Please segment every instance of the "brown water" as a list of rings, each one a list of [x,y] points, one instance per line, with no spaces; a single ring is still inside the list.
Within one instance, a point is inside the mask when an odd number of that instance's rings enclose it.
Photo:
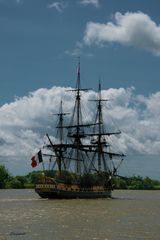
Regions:
[[[79,239],[86,240],[122,240],[129,239],[137,240],[141,239],[148,240],[160,240],[160,191],[114,191],[113,194],[114,199],[72,200],[47,200],[41,199],[35,194],[33,190],[0,190],[0,240],[53,240],[75,240]]]

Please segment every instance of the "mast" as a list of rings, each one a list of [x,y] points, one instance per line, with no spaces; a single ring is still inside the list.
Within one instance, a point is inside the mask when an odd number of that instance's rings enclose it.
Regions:
[[[77,93],[76,97],[77,107],[77,123],[76,132],[77,132],[75,140],[75,144],[77,148],[76,149],[77,160],[76,164],[77,162],[76,170],[77,174],[80,174],[81,173],[80,162],[80,154],[79,149],[81,144],[81,140],[79,132],[80,130],[79,123],[80,125],[80,113],[81,109],[80,102],[80,60],[78,64],[77,80]]]
[[[58,116],[58,120],[57,129],[58,127],[57,134],[59,139],[59,143],[57,144],[53,144],[50,138],[47,133],[47,137],[48,139],[50,144],[46,146],[49,148],[53,150],[55,154],[56,160],[56,161],[58,168],[59,174],[61,174],[62,168],[63,166],[63,169],[66,169],[66,166],[63,152],[65,152],[66,143],[65,145],[64,140],[64,129],[63,124],[64,120],[64,116],[68,114],[69,113],[65,113],[64,114],[62,105],[62,101],[61,99],[60,106],[60,112],[57,114],[53,114]]]
[[[98,97],[97,100],[92,100],[97,102],[97,111],[95,121],[98,125],[98,130],[96,126],[94,128],[94,134],[96,129],[99,131],[96,133],[97,137],[97,143],[96,141],[97,147],[96,151],[98,154],[98,171],[101,172],[102,170],[102,164],[103,162],[104,170],[107,171],[107,167],[104,154],[104,146],[106,145],[106,141],[104,131],[103,119],[102,108],[102,101],[109,101],[106,99],[102,99],[101,92],[101,84],[99,79]]]
[[[80,79],[80,58],[79,60],[77,70],[77,77],[76,88],[70,91],[74,91],[75,93],[75,102],[73,112],[71,119],[70,125],[68,127],[69,131],[68,132],[68,137],[72,138],[73,147],[72,149],[75,154],[75,157],[73,157],[73,153],[71,158],[75,160],[76,158],[75,165],[75,171],[77,175],[81,175],[82,171],[85,168],[86,170],[85,161],[86,153],[84,148],[87,146],[82,143],[82,137],[83,139],[86,135],[84,132],[84,128],[87,127],[91,126],[93,124],[84,124],[83,122],[81,106],[81,93],[82,91],[86,91],[89,89],[83,89],[81,88]],[[83,164],[83,168],[82,170],[82,163]]]
[[[81,157],[80,148],[82,144],[81,139],[83,136],[83,131],[81,128],[82,124],[83,126],[82,120],[81,103],[81,97],[80,90],[81,92],[80,83],[80,61],[79,59],[77,70],[77,79],[76,88],[75,90],[71,90],[76,92],[76,96],[74,108],[70,125],[72,129],[72,127],[73,127],[72,131],[71,129],[68,135],[69,137],[73,137],[73,144],[75,145],[76,157],[76,162],[75,170],[78,175],[82,174],[81,173]]]
[[[98,115],[97,113],[98,117],[97,115],[98,119],[97,118],[98,122],[98,126],[99,130],[98,133],[99,131],[98,142],[98,171],[101,171],[101,160],[103,159],[101,159],[103,156],[103,149],[101,141],[102,135],[101,135],[103,128],[102,130],[103,124],[102,126],[103,121],[102,114],[101,96],[101,84],[99,80],[99,90],[98,105]]]
[[[59,172],[61,175],[62,165],[62,160],[64,165],[63,150],[62,146],[63,142],[63,130],[64,132],[63,125],[63,116],[67,114],[65,113],[63,113],[62,110],[62,101],[61,99],[60,108],[60,113],[56,115],[60,116],[59,117],[59,122],[57,128],[59,128],[60,142],[59,148],[58,151],[59,154],[58,155],[57,160]]]
[[[111,161],[112,159],[112,156],[120,157],[125,155],[117,153],[115,153],[109,152],[111,151],[106,151],[106,149],[109,145],[106,140],[106,136],[115,135],[115,134],[119,134],[121,133],[120,131],[116,132],[106,132],[104,128],[103,117],[103,107],[102,103],[110,100],[106,99],[102,99],[101,90],[101,84],[99,80],[98,95],[97,99],[93,100],[89,100],[97,102],[97,110],[95,119],[95,123],[96,123],[93,129],[93,133],[87,135],[91,136],[94,138],[90,142],[96,145],[93,151],[94,153],[90,166],[90,169],[96,160],[96,155],[97,157],[98,165],[98,169],[97,169],[99,173],[103,171],[107,173],[110,177],[116,170],[116,169],[112,160],[113,169],[114,170],[111,169],[107,163],[107,161],[108,157]],[[96,136],[96,141],[95,139]]]

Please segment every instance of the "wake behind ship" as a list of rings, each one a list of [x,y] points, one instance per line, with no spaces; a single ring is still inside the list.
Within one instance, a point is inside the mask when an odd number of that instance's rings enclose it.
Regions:
[[[88,123],[84,122],[81,104],[83,93],[86,89],[81,88],[80,81],[80,61],[78,65],[76,88],[71,90],[75,96],[75,100],[70,122],[69,124],[65,125],[65,118],[68,113],[63,112],[62,100],[60,104],[60,110],[58,114],[56,114],[58,118],[57,133],[57,138],[53,141],[51,137],[47,134],[48,143],[43,147],[49,151],[49,153],[45,154],[40,150],[32,159],[32,167],[36,166],[37,162],[41,162],[43,167],[43,156],[48,157],[49,159],[49,171],[43,170],[36,185],[35,190],[42,198],[102,198],[111,197],[111,193],[113,189],[113,177],[117,174],[117,170],[123,161],[124,154],[110,151],[111,148],[109,139],[111,135],[120,134],[120,131],[114,132],[106,132],[103,119],[103,104],[109,99],[103,99],[101,93],[101,85],[99,81],[99,88],[97,98],[92,100],[96,107],[95,118],[92,123]]]

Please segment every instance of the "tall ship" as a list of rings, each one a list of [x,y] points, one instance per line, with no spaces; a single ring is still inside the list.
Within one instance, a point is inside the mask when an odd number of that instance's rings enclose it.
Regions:
[[[113,152],[109,139],[114,135],[119,135],[121,131],[106,131],[103,117],[104,105],[108,100],[103,98],[101,92],[101,85],[100,81],[96,99],[91,100],[95,106],[95,117],[92,122],[88,122],[84,121],[82,108],[83,92],[88,90],[81,88],[80,77],[80,63],[79,61],[77,71],[77,80],[75,89],[70,90],[75,97],[73,111],[71,114],[63,111],[63,104],[61,100],[60,105],[60,111],[56,114],[58,119],[57,130],[57,135],[55,139],[47,134],[47,142],[42,150],[39,151],[32,159],[32,167],[36,166],[38,162],[43,164],[43,159],[44,157],[49,159],[49,170],[47,171],[43,169],[35,186],[35,191],[40,197],[45,198],[59,199],[64,198],[70,199],[77,198],[106,198],[111,197],[111,194],[114,187],[113,182],[114,176],[117,176],[117,171],[121,164],[125,156],[123,153]],[[67,125],[64,119],[70,117],[70,121]],[[43,149],[47,149],[48,153],[42,153]]]

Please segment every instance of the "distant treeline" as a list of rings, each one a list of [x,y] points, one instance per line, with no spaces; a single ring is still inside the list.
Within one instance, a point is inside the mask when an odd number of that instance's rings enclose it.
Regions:
[[[30,173],[25,176],[12,176],[6,168],[2,165],[0,165],[0,189],[11,189],[9,188],[17,189],[30,188],[34,188],[35,183],[39,180],[39,177],[41,173],[41,171],[34,171]],[[114,189],[118,189],[147,190],[160,190],[160,181],[151,179],[149,177],[133,176],[131,177],[115,177],[112,181],[113,187]],[[95,175],[87,174],[86,174],[80,178],[82,186],[83,182],[87,182],[88,186],[93,184],[97,180]],[[63,177],[68,184],[71,184],[76,175],[65,172],[63,176]],[[56,171],[46,171],[46,175],[51,177],[55,177],[56,173]]]
[[[140,176],[133,176],[131,177],[124,178],[122,177],[118,177],[114,178],[113,182],[114,184],[114,188],[117,189],[122,189],[139,190],[160,190],[160,181],[156,180],[154,180],[148,177],[144,177],[144,178]]]

